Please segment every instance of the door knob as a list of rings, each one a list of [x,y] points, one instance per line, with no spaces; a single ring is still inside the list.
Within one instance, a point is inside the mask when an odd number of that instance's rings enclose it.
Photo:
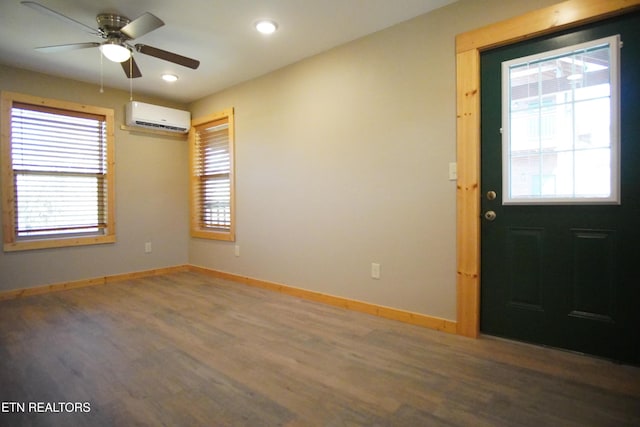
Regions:
[[[494,221],[496,218],[496,214],[494,211],[490,210],[484,213],[484,218],[489,221]]]

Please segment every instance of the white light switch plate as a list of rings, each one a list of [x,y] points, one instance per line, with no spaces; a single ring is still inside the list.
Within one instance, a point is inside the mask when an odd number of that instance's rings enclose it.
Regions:
[[[457,180],[457,164],[456,162],[453,162],[449,163],[449,180]]]

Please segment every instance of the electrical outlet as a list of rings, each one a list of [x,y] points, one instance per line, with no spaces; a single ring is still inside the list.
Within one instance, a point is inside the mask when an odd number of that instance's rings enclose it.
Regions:
[[[371,266],[371,278],[376,279],[380,279],[380,273],[381,267],[379,263],[372,263]]]
[[[145,245],[145,249],[144,249],[147,254],[152,252],[152,243],[150,242],[146,242]]]

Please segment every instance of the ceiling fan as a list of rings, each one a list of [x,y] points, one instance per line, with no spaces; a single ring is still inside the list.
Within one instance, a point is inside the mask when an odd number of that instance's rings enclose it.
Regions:
[[[88,48],[99,47],[104,56],[114,62],[120,62],[127,78],[136,78],[142,75],[132,55],[133,51],[151,56],[196,70],[201,62],[188,57],[143,44],[130,44],[131,41],[164,25],[164,22],[154,15],[148,12],[133,20],[117,14],[107,13],[98,14],[96,18],[98,29],[93,28],[38,3],[34,1],[21,1],[21,4],[55,17],[75,26],[92,35],[102,38],[104,42],[88,42],[40,47],[35,49],[44,52],[57,52]]]

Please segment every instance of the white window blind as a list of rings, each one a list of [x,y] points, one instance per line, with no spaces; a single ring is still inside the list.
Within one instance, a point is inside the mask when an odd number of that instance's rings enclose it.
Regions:
[[[232,225],[232,206],[231,199],[232,195],[231,176],[232,161],[230,149],[229,128],[229,118],[225,118],[196,126],[195,131],[195,174],[197,178],[195,193],[195,204],[199,229],[226,232],[230,232]]]
[[[15,234],[17,239],[43,238],[103,234],[107,226],[107,187],[108,183],[106,121],[105,116],[14,102],[11,111],[11,157],[14,182]]]

